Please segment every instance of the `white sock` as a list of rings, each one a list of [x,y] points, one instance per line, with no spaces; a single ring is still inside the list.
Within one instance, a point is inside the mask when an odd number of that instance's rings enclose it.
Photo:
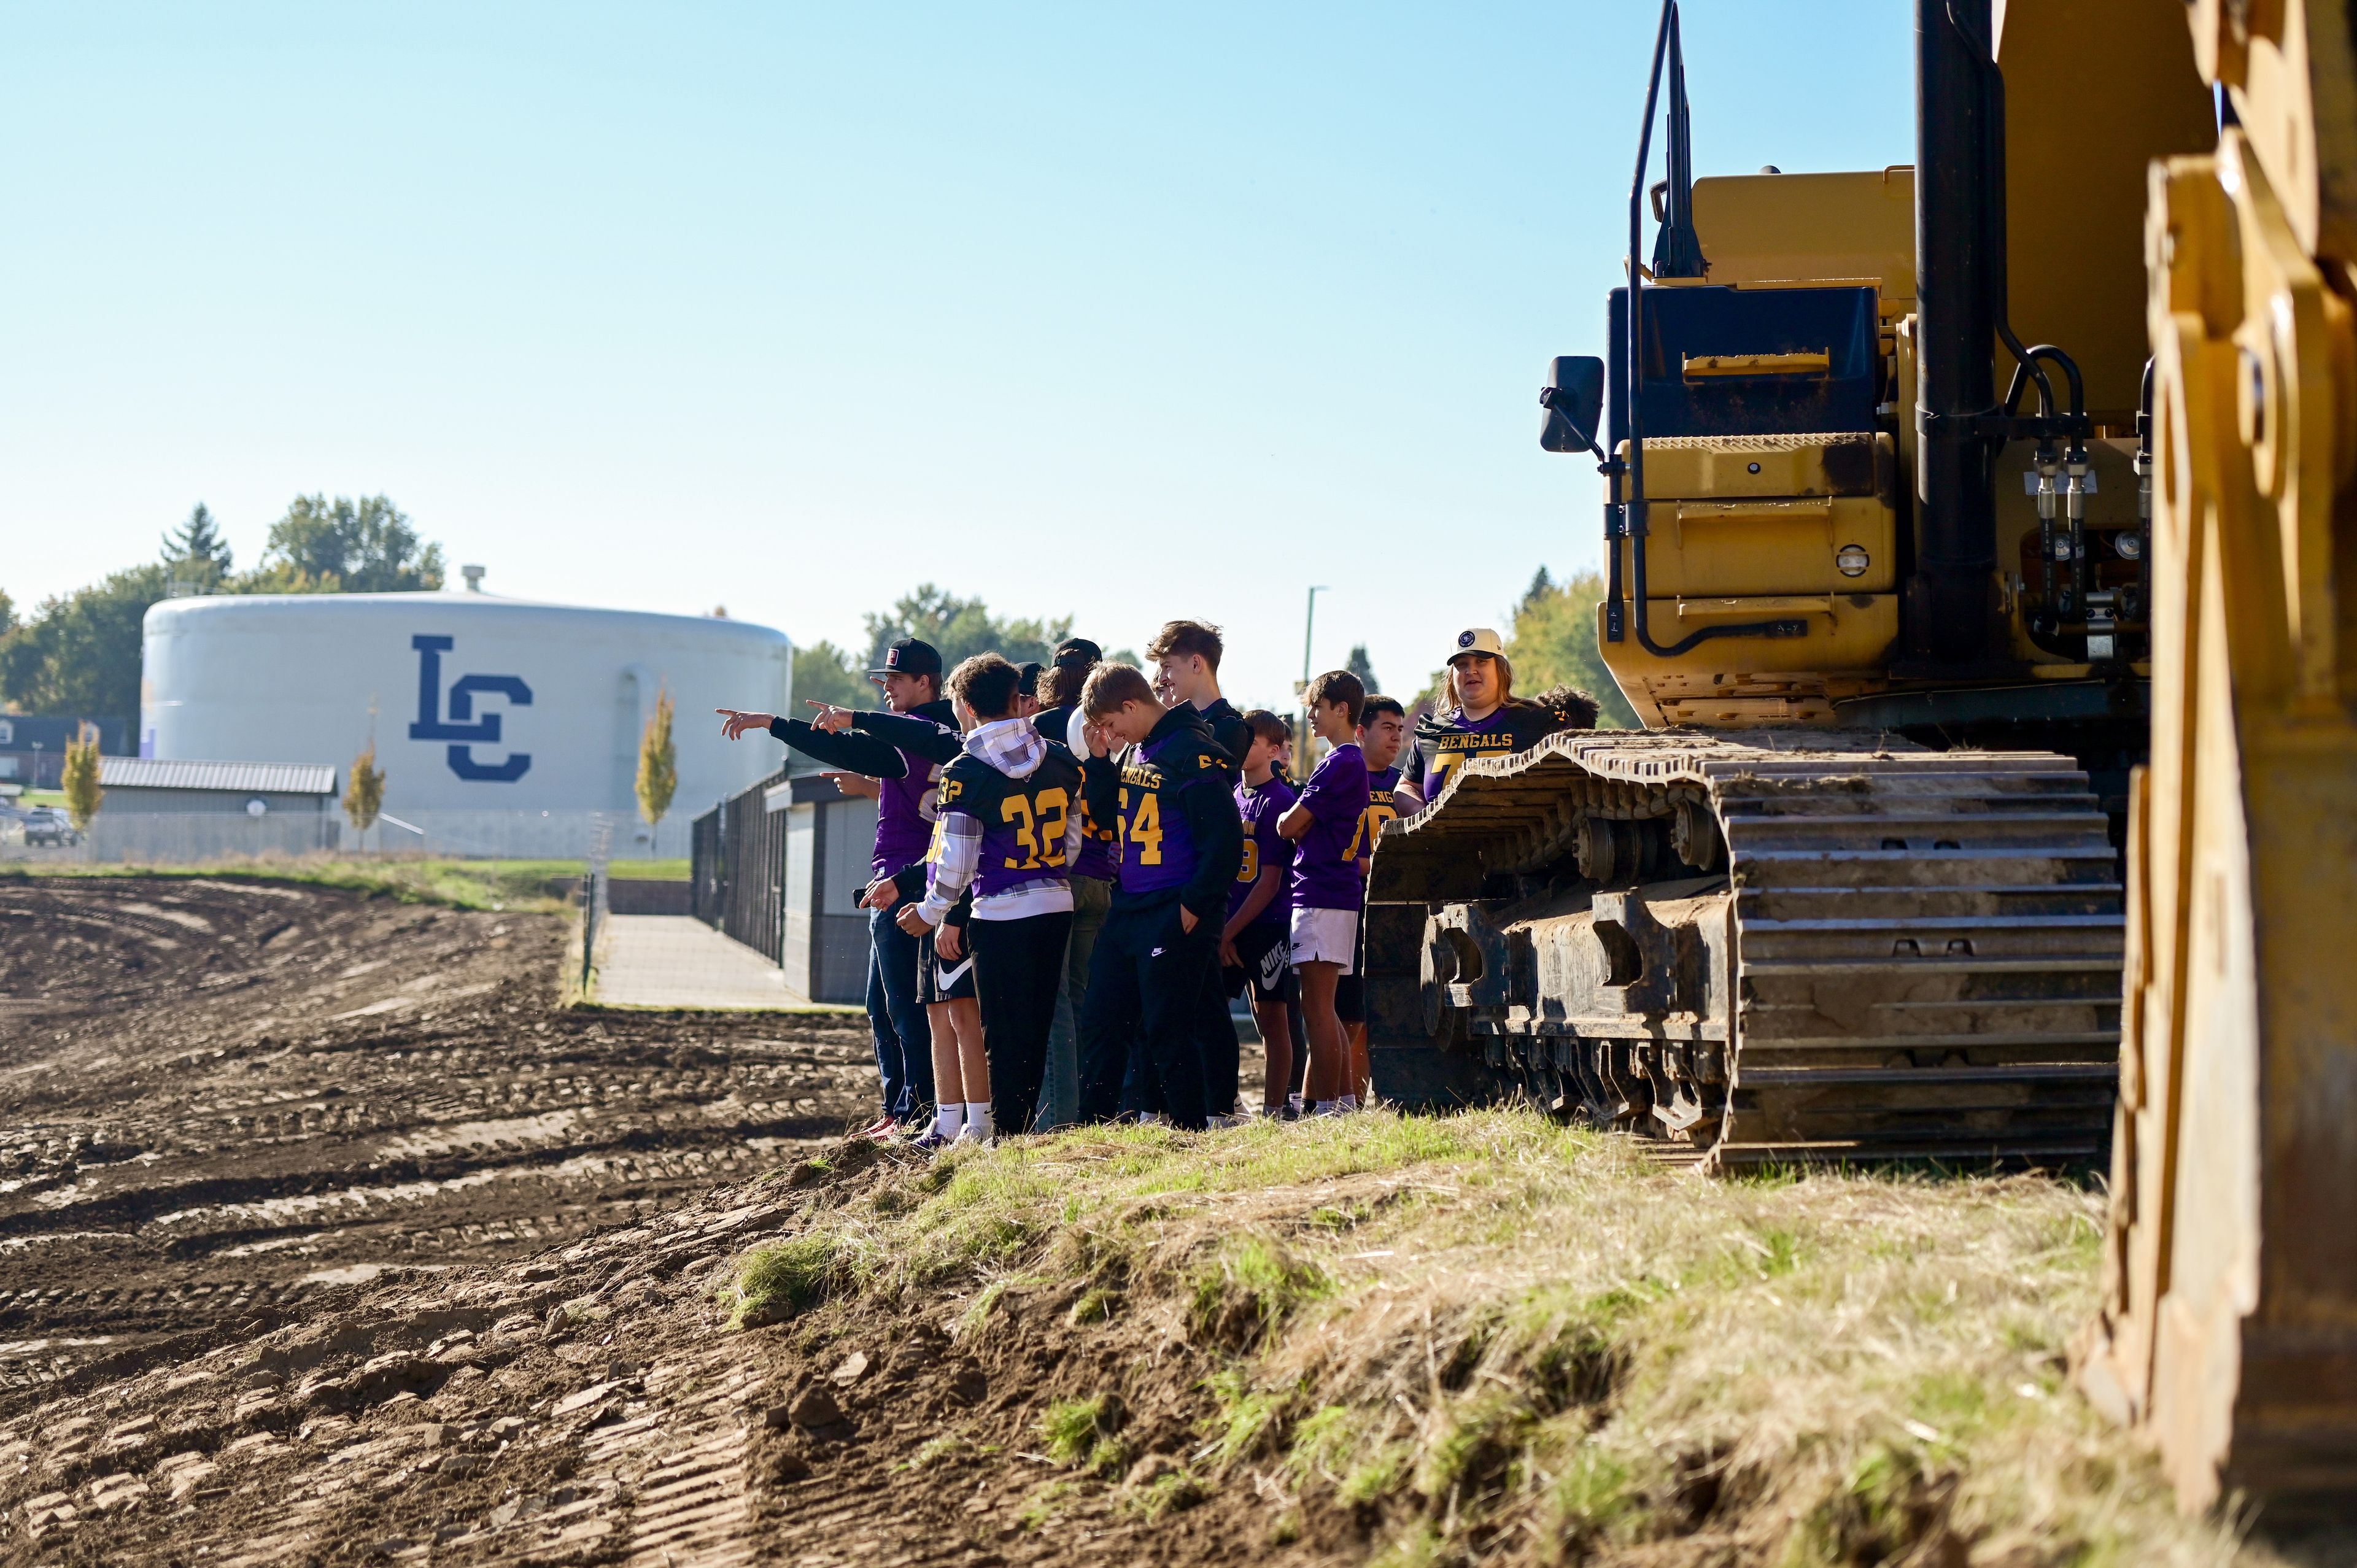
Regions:
[[[1333,1101],[1318,1101],[1314,1102],[1311,1114],[1320,1116],[1336,1115],[1338,1108],[1337,1102]]]
[[[938,1107],[933,1131],[938,1137],[952,1138],[957,1136],[961,1129],[963,1113],[962,1105],[957,1102],[951,1102]]]
[[[1358,1097],[1352,1093],[1346,1093],[1339,1097],[1335,1103],[1339,1111],[1344,1112],[1355,1112],[1359,1107]]]
[[[1302,1093],[1288,1093],[1286,1105],[1297,1114],[1301,1112],[1304,1106],[1304,1098]]]
[[[977,1139],[986,1139],[994,1135],[995,1130],[990,1105],[986,1102],[965,1102],[963,1107],[966,1134]]]

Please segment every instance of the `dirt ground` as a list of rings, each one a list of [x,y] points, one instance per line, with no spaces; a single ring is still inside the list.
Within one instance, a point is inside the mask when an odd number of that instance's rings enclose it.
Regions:
[[[867,1114],[873,1061],[859,1021],[572,1013],[553,1005],[564,931],[554,918],[462,912],[291,886],[156,878],[0,882],[0,1091],[7,1105],[0,1200],[0,1564],[213,1564],[353,1563],[976,1563],[1062,1560],[1082,1544],[1103,1562],[1225,1561],[1246,1542],[1210,1508],[1155,1523],[1105,1494],[1080,1499],[1045,1456],[1017,1452],[1049,1392],[1139,1348],[1066,1331],[1061,1300],[1036,1315],[1046,1337],[974,1345],[925,1305],[816,1340],[785,1325],[730,1332],[723,1295],[748,1248],[922,1158],[839,1137]],[[996,1305],[1009,1319],[1026,1316],[1020,1291]],[[1044,1497],[1058,1528],[1037,1532]]]
[[[587,1013],[554,1006],[564,925],[556,917],[453,910],[288,885],[185,879],[38,878],[0,881],[0,1417],[21,1414],[58,1391],[224,1330],[262,1331],[390,1269],[440,1269],[516,1257],[648,1217],[714,1185],[768,1168],[871,1113],[873,1051],[855,1019]]]

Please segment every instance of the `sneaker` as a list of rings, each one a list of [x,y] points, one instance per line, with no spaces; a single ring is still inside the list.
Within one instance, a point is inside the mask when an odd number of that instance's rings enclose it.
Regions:
[[[909,1142],[909,1146],[918,1150],[930,1153],[942,1149],[957,1140],[957,1135],[944,1135],[936,1128],[928,1128]]]
[[[886,1114],[862,1131],[860,1136],[880,1143],[889,1142],[900,1134],[900,1124],[891,1116]]]

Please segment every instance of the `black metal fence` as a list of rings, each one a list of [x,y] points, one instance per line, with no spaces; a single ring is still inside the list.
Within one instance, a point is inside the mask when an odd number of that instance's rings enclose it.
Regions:
[[[786,781],[782,770],[694,820],[691,853],[694,916],[776,962],[781,961],[784,940],[787,850],[787,814],[769,808],[769,794]]]

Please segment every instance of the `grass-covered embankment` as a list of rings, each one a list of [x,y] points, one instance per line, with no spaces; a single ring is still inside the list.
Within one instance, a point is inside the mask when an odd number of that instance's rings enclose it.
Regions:
[[[1208,1561],[1235,1551],[1286,1561],[2028,1564],[2275,1562],[2212,1524],[2179,1520],[2152,1464],[2067,1386],[2063,1347],[2094,1305],[2102,1200],[2091,1189],[2049,1180],[1837,1175],[1717,1182],[1652,1166],[1624,1144],[1502,1111],[1430,1120],[1381,1114],[1186,1137],[1154,1129],[1088,1130],[923,1162],[855,1147],[783,1176],[812,1194],[794,1236],[748,1254],[720,1305],[737,1326],[783,1337],[815,1367],[851,1346],[937,1325],[990,1369],[991,1404],[909,1443],[902,1468],[934,1474],[944,1495],[1028,1487],[1023,1528],[1049,1534],[1126,1513],[1158,1518]]]

